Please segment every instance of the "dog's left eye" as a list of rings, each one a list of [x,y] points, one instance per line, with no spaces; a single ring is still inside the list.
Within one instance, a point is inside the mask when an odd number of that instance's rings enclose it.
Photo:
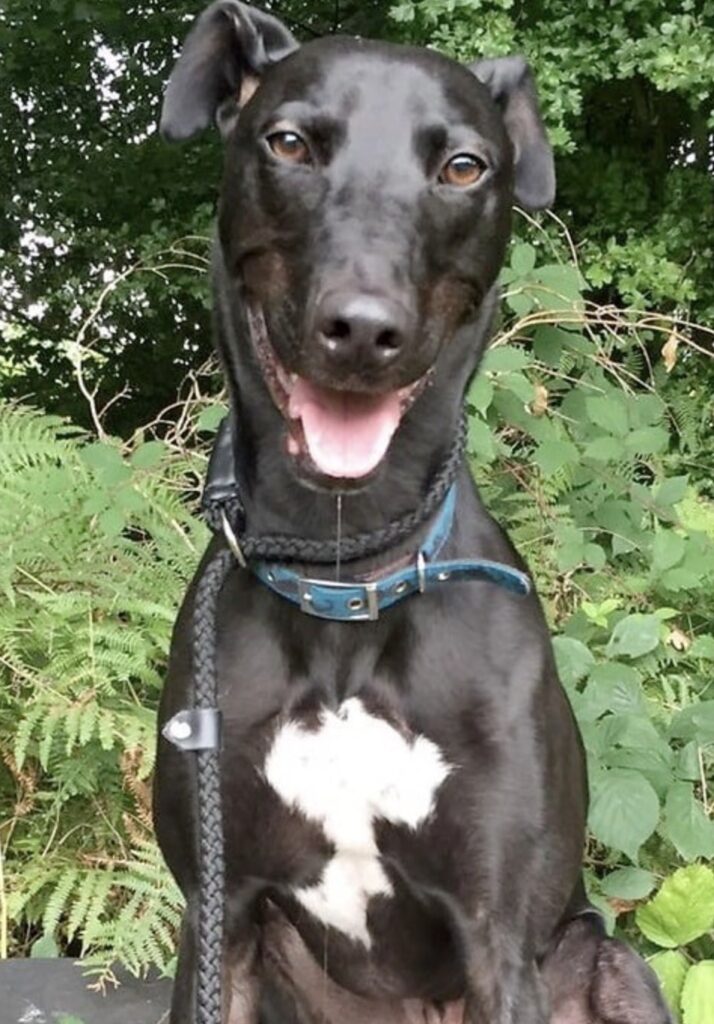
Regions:
[[[438,179],[440,183],[464,188],[476,183],[481,177],[486,169],[484,162],[474,155],[467,153],[458,153],[452,157],[443,165]]]
[[[299,134],[293,131],[277,131],[268,135],[266,140],[273,154],[282,160],[293,163],[302,164],[307,164],[311,162],[311,157],[309,149],[306,143]]]

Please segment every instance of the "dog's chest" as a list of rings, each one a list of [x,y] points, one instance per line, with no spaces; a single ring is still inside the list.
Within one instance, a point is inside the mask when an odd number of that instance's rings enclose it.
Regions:
[[[292,720],[279,727],[264,763],[265,778],[284,803],[321,827],[334,851],[316,884],[293,889],[293,895],[318,919],[354,939],[370,945],[367,923],[368,902],[374,896],[391,896],[392,886],[381,860],[375,836],[375,824],[379,819],[417,831],[434,812],[438,791],[451,769],[435,743],[368,711],[358,697],[344,701],[336,711],[323,710],[312,724]]]

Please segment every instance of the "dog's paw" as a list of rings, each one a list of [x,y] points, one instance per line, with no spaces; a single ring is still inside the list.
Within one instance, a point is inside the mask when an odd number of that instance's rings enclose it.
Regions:
[[[631,949],[623,943],[614,939],[602,939],[598,950],[591,990],[591,1004],[595,1013],[594,1024],[652,1024],[672,1024],[672,1018],[663,1000],[656,975],[648,965]]]
[[[592,913],[575,918],[563,927],[541,964],[541,975],[548,991],[551,1009],[550,1024],[674,1024],[662,996],[657,979],[653,971],[634,951],[620,941],[606,937],[599,915]]]

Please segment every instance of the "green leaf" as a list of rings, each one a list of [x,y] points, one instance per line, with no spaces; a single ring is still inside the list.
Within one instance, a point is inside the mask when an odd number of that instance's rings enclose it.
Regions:
[[[651,720],[641,714],[625,714],[621,714],[609,716],[602,722],[600,727],[603,732],[603,743],[606,748],[618,746],[637,749],[655,750],[660,744],[668,751],[666,744],[660,737]]]
[[[682,710],[674,716],[670,725],[669,733],[672,737],[687,740],[696,740],[702,745],[714,742],[714,699],[694,704]]]
[[[662,421],[667,406],[658,395],[637,393],[633,396],[629,396],[628,406],[633,427],[649,426]]]
[[[695,658],[710,661],[714,661],[714,636],[704,634],[695,638],[689,650],[688,655],[691,658]]]
[[[558,368],[560,364],[563,351],[568,337],[567,333],[556,327],[549,325],[541,325],[535,330],[533,338],[533,351],[537,359],[548,366]]]
[[[491,431],[488,426],[483,420],[476,416],[471,416],[468,421],[468,451],[474,455],[481,462],[490,462],[495,456],[495,452],[493,438]]]
[[[579,462],[579,453],[577,448],[570,440],[552,439],[544,442],[539,445],[534,455],[534,460],[546,476],[550,476],[563,466]]]
[[[687,489],[689,477],[685,476],[671,477],[666,479],[660,484],[655,493],[654,498],[656,505],[660,506],[669,507],[681,501],[685,494]]]
[[[686,958],[680,951],[670,950],[665,950],[656,954],[647,961],[657,976],[665,999],[673,1012],[677,1013],[680,1006],[680,999],[685,977],[689,968],[689,964]]]
[[[626,455],[621,440],[612,436],[602,436],[587,444],[584,450],[584,455],[589,458],[599,461],[615,461],[620,460]]]
[[[674,591],[696,589],[701,585],[702,579],[702,573],[694,568],[689,568],[685,566],[678,566],[662,573],[659,579],[660,583],[670,590]]]
[[[685,555],[685,539],[679,535],[670,530],[662,531],[655,536],[652,548],[652,565],[654,570],[663,571],[671,568],[679,563]]]
[[[696,741],[690,741],[683,746],[678,755],[676,769],[677,779],[685,781],[700,781],[699,747]]]
[[[227,407],[221,403],[209,406],[203,409],[198,418],[196,426],[199,431],[215,432],[224,418],[227,414]]]
[[[696,568],[695,566],[678,565],[673,568],[663,572],[660,578],[660,583],[670,590],[697,590],[702,584],[702,568]]]
[[[494,387],[492,381],[483,374],[479,374],[472,383],[467,394],[467,403],[481,413],[485,413],[492,401],[494,393]]]
[[[124,487],[116,489],[115,498],[117,509],[125,513],[136,513],[146,508],[146,500],[143,495],[131,487]]]
[[[537,298],[539,306],[544,310],[560,311],[565,310],[578,310],[582,308],[582,302],[581,291],[582,281],[576,268],[571,265],[552,264],[539,267],[532,275],[535,282],[530,289],[533,295]]]
[[[703,865],[696,864],[679,869],[665,880],[656,896],[645,905],[637,910],[636,921],[639,928],[648,939],[657,945],[667,948],[683,946],[705,934],[714,926],[714,871]]]
[[[656,616],[638,613],[634,613],[620,620],[613,630],[605,652],[610,657],[624,657],[637,658],[654,650],[659,645],[660,631],[660,624]]]
[[[525,243],[514,245],[511,256],[510,265],[515,275],[524,276],[530,273],[535,266],[536,260],[536,251],[532,245]]]
[[[488,372],[510,372],[524,369],[530,362],[528,355],[522,348],[511,345],[502,345],[491,349],[486,352],[483,362],[483,371]]]
[[[142,444],[137,447],[132,454],[130,460],[132,465],[135,469],[144,470],[152,469],[160,464],[166,450],[165,444],[160,441],[150,441]]]
[[[695,798],[692,783],[682,781],[674,783],[668,791],[665,804],[664,821],[666,834],[684,860],[690,861],[700,857],[707,859],[714,858],[714,822],[709,818],[700,802]]]
[[[85,464],[98,473],[107,484],[114,484],[125,481],[131,477],[131,469],[124,461],[118,448],[109,444],[97,442],[82,449],[80,455]]]
[[[32,944],[31,950],[30,954],[31,958],[55,958],[60,956],[60,951],[52,933],[45,933]]]
[[[596,839],[605,845],[623,851],[632,861],[637,862],[639,847],[655,830],[659,817],[659,801],[656,793],[649,782],[640,773],[613,769],[606,772],[595,782],[589,816],[589,826]]]
[[[606,933],[611,937],[614,933],[617,921],[617,917],[610,902],[596,890],[589,890],[588,895],[590,901],[602,915]]]
[[[657,745],[649,748],[645,747],[628,747],[622,746],[606,751],[603,760],[610,767],[635,771],[642,774],[651,784],[660,798],[664,798],[667,790],[673,779],[673,757],[670,749],[661,738]]]
[[[520,317],[526,316],[533,310],[535,303],[532,296],[521,291],[515,291],[517,292],[507,293],[505,297],[505,302],[516,315]]]
[[[124,528],[126,521],[125,514],[119,507],[110,507],[100,514],[97,521],[99,526],[106,536],[110,538],[118,536]]]
[[[584,545],[583,556],[586,564],[595,569],[601,569],[606,565],[607,559],[605,550],[599,545],[595,543],[588,543]]]
[[[410,23],[414,20],[416,12],[416,8],[414,4],[410,2],[405,2],[391,7],[389,11],[389,15],[395,22],[402,23]]]
[[[584,560],[586,543],[583,532],[575,527],[569,525],[557,526],[554,532],[558,542],[557,555],[557,563],[559,571],[567,571],[578,565]]]
[[[645,708],[642,692],[642,684],[640,675],[635,668],[614,662],[597,665],[590,673],[587,692],[592,689],[591,699],[600,701],[602,708],[601,713],[608,710],[616,714],[623,713],[643,713]]]
[[[588,682],[578,709],[578,718],[593,722],[606,712],[611,711],[618,715],[623,713],[641,715],[644,710],[644,702],[642,698],[642,685],[638,673],[627,666],[614,662],[603,665],[597,665],[590,673]]]
[[[683,1024],[712,1024],[714,1009],[714,960],[703,960],[690,967],[685,977],[681,995],[682,1018]]]
[[[553,644],[559,676],[564,685],[569,688],[573,687],[581,680],[586,677],[595,661],[594,657],[585,645],[579,640],[566,636],[558,636],[553,638]]]
[[[627,412],[623,400],[618,396],[596,396],[587,398],[585,403],[588,416],[594,424],[604,429],[610,434],[614,434],[622,438],[627,434],[629,427]]]
[[[635,867],[625,867],[614,871],[600,881],[600,889],[607,897],[629,900],[637,900],[646,898],[655,886],[655,879],[652,873],[643,869]]]
[[[509,372],[501,376],[498,382],[500,387],[510,390],[522,402],[526,404],[532,401],[534,396],[534,392],[533,385],[523,373],[519,372]]]
[[[639,455],[651,455],[661,453],[669,447],[669,432],[663,428],[655,426],[637,429],[631,432],[625,439],[625,445],[630,452]]]

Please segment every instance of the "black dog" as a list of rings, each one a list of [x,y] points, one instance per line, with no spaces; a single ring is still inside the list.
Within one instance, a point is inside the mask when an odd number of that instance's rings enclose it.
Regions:
[[[290,592],[291,566],[235,568],[222,592],[217,622],[227,869],[226,1009],[229,1024],[416,1024],[665,1024],[669,1019],[650,970],[623,945],[607,938],[582,889],[581,864],[587,800],[583,752],[571,711],[558,680],[538,598],[515,596],[502,584],[521,580],[522,560],[481,504],[464,462],[457,478],[455,513],[438,558],[497,562],[488,579],[438,578],[420,556],[447,508],[379,555],[341,566],[364,600],[309,581],[338,571],[303,564]],[[188,138],[216,118],[225,138],[226,156],[214,266],[217,338],[241,439],[237,468],[251,532],[334,541],[339,491],[342,537],[376,531],[420,508],[458,433],[463,397],[484,348],[497,299],[494,283],[508,243],[512,201],[537,209],[553,201],[555,174],[531,76],[522,59],[486,60],[467,69],[433,52],[338,37],[299,46],[281,22],[232,0],[219,0],[196,21],[167,87],[161,128],[170,139]],[[162,850],[187,899],[171,1022],[193,1021],[197,892],[196,800],[192,760],[160,740],[155,820]],[[190,704],[192,587],[176,627],[161,720]],[[363,621],[324,621],[311,603],[327,590],[332,596],[321,613]],[[380,611],[384,578],[395,578],[389,610]]]

